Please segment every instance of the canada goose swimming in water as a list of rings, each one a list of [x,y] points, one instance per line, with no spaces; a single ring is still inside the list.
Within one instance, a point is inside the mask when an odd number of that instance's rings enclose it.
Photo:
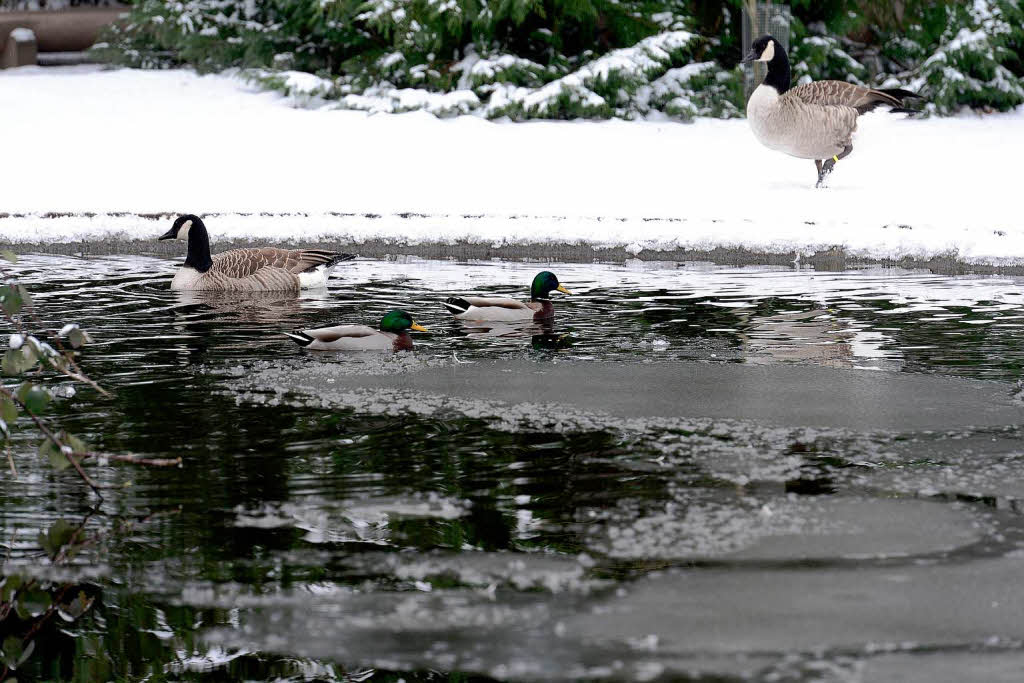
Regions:
[[[383,317],[377,330],[365,325],[344,325],[283,333],[299,345],[312,350],[337,351],[390,350],[396,351],[413,349],[413,343],[408,330],[413,330],[426,332],[427,329],[416,323],[407,312],[400,310],[392,310]]]
[[[450,297],[442,305],[458,319],[480,321],[503,321],[542,320],[554,316],[554,310],[550,297],[551,291],[559,291],[566,294],[572,294],[558,280],[554,274],[546,270],[535,275],[531,288],[531,301],[522,302],[509,298],[483,297]]]
[[[187,258],[171,282],[171,290],[264,291],[294,291],[325,286],[331,271],[338,263],[353,259],[354,255],[323,250],[309,249],[292,250],[268,247],[235,249],[211,256],[208,232],[202,220],[193,214],[179,216],[169,230],[159,240],[175,239],[187,241]]]
[[[755,89],[747,103],[747,117],[756,138],[767,147],[799,158],[814,159],[818,173],[817,187],[821,187],[825,179],[833,170],[835,163],[849,155],[853,149],[851,137],[855,129],[858,115],[884,105],[891,107],[893,112],[904,113],[914,111],[904,108],[903,100],[920,96],[904,89],[874,89],[834,80],[812,82],[790,89],[791,77],[790,64],[784,48],[771,35],[764,35],[754,41],[743,62],[759,61],[767,63],[767,74],[762,84]]]

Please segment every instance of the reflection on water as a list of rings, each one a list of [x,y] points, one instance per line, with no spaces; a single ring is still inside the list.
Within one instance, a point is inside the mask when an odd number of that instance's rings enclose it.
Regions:
[[[404,373],[418,367],[511,358],[539,363],[790,363],[1015,381],[1024,360],[1022,280],[1005,277],[947,277],[880,269],[839,273],[669,264],[547,264],[575,295],[557,299],[550,324],[472,323],[454,320],[439,306],[446,296],[473,293],[522,298],[538,264],[360,260],[340,267],[328,290],[294,296],[171,292],[166,288],[177,262],[136,257],[92,259],[34,256],[14,266],[46,324],[79,321],[97,341],[82,358],[85,370],[116,393],[109,401],[85,390],[57,405],[63,424],[104,450],[185,458],[185,467],[171,472],[96,466],[94,477],[114,490],[89,519],[98,537],[59,578],[40,559],[38,532],[59,519],[82,519],[93,502],[77,481],[38,463],[27,431],[15,437],[20,479],[0,479],[0,546],[6,570],[75,582],[98,600],[83,620],[53,632],[18,680],[147,678],[331,680],[448,679],[434,671],[463,671],[506,679],[608,678],[644,680],[691,671],[720,680],[821,680],[821,670],[856,671],[856,661],[923,635],[906,630],[838,633],[836,641],[780,647],[755,626],[741,639],[705,649],[666,644],[682,627],[649,603],[629,602],[651,572],[683,601],[688,581],[722,569],[743,585],[770,587],[777,573],[796,571],[818,581],[855,569],[916,583],[923,567],[976,566],[992,572],[991,557],[1010,563],[1024,538],[1018,517],[1024,474],[1018,426],[889,433],[774,426],[712,419],[568,421],[543,414],[531,428],[492,414],[508,408],[448,399],[424,412],[385,410],[380,395],[352,393],[343,406],[267,391],[241,395],[232,381],[270,365],[299,368],[314,362],[364,373]],[[306,352],[278,333],[283,330],[379,321],[385,310],[402,307],[432,331],[417,336],[415,352],[386,359]],[[969,649],[1024,636],[968,607],[952,646]],[[746,623],[746,605],[725,591],[705,617]],[[604,622],[595,616],[610,608],[641,616]]]
[[[839,368],[878,369],[897,371],[903,367],[903,353],[893,337],[885,333],[894,331],[871,329],[862,322],[844,319],[826,310],[798,310],[751,318],[747,321],[749,325],[748,331],[739,335],[747,352],[747,363],[801,362]]]
[[[274,293],[249,294],[169,292],[165,285],[177,262],[137,257],[78,259],[63,257],[30,257],[18,266],[25,281],[43,283],[46,291],[37,296],[54,319],[70,316],[103,325],[103,343],[114,353],[149,354],[176,351],[196,357],[194,342],[216,331],[218,342],[200,347],[215,358],[246,355],[254,347],[277,347],[281,353],[300,353],[272,333],[279,330],[354,323],[374,325],[389,308],[404,307],[431,329],[432,335],[417,335],[419,352],[470,359],[521,353],[533,347],[529,339],[539,334],[571,334],[572,346],[563,356],[601,360],[686,359],[752,362],[808,362],[831,366],[894,369],[1014,380],[1022,359],[1017,334],[1024,325],[1024,294],[1019,277],[952,277],[879,269],[833,273],[773,268],[730,268],[639,262],[616,265],[557,264],[560,277],[571,283],[574,295],[557,298],[555,319],[545,325],[455,321],[439,305],[446,296],[471,293],[527,298],[526,282],[537,265],[495,262],[469,264],[411,259],[353,262],[338,269],[329,290],[306,291],[297,297]]]

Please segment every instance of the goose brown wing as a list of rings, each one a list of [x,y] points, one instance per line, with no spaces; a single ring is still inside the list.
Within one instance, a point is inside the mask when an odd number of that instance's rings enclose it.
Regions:
[[[259,250],[270,265],[283,268],[295,274],[309,271],[322,266],[330,266],[342,261],[352,259],[352,255],[327,250],[311,249],[300,249],[290,250],[266,247]]]
[[[213,264],[211,270],[232,278],[242,278],[250,276],[262,269],[274,265],[274,261],[264,252],[271,251],[279,251],[287,253],[287,250],[246,248],[227,251],[213,256]]]
[[[279,268],[295,274],[304,272],[352,258],[351,255],[324,250],[308,249],[300,249],[292,250],[268,247],[235,249],[213,256],[213,269],[230,277],[247,277],[264,268]]]
[[[785,96],[795,98],[807,104],[827,106],[844,106],[854,108],[860,113],[864,113],[882,105],[886,105],[898,108],[903,105],[900,99],[883,91],[834,80],[823,80],[809,83],[795,87],[786,92]]]
[[[201,275],[194,288],[203,290],[232,291],[269,292],[297,291],[301,286],[297,275],[281,268],[265,267],[257,269],[254,273],[242,276],[233,276],[217,270],[215,261],[214,267]]]

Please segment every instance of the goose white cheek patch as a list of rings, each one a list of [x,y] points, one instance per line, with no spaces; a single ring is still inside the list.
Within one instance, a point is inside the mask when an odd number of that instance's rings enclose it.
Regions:
[[[192,225],[192,221],[191,220],[184,222],[178,232],[176,239],[180,240],[187,241],[190,229]]]
[[[774,41],[769,41],[767,45],[761,55],[758,61],[766,62],[770,62],[774,57]]]

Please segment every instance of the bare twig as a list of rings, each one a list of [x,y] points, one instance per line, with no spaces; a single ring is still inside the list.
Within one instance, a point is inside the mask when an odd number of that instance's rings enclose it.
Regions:
[[[112,460],[118,462],[123,462],[158,467],[178,466],[182,463],[182,457],[172,458],[147,458],[127,455],[111,454],[88,452],[75,452],[74,455],[82,459],[91,458]]]
[[[83,532],[90,519],[96,515],[99,507],[93,507],[87,513],[70,537],[60,548],[51,561],[56,564],[67,559],[66,548],[72,547]],[[85,545],[88,541],[82,541],[77,544],[81,546]]]
[[[69,584],[65,584],[61,588],[58,594],[53,598],[51,603],[44,614],[37,618],[22,640],[23,644],[29,642],[31,639],[52,617],[56,613],[66,594],[73,586]]]
[[[0,393],[4,394],[22,408],[31,418],[35,423],[38,429],[63,453],[65,445],[45,424],[42,420],[31,411],[26,404],[13,393],[6,388],[0,385]],[[65,454],[68,461],[76,470],[85,483],[91,487],[96,495],[102,499],[100,492],[101,487],[85,473],[77,459],[71,455]]]
[[[8,443],[5,450],[7,459],[13,478],[16,479],[18,478],[18,473],[12,456],[11,449],[9,442]]]
[[[61,372],[71,379],[87,384],[105,397],[110,398],[112,395],[80,371],[71,354],[67,353],[64,356],[75,370],[71,371],[66,369],[61,369]]]
[[[10,562],[13,552],[13,548],[16,541],[16,529],[12,527],[11,534],[11,539],[8,546],[6,555],[4,559],[5,564]],[[0,621],[3,621],[2,615],[0,615]]]

